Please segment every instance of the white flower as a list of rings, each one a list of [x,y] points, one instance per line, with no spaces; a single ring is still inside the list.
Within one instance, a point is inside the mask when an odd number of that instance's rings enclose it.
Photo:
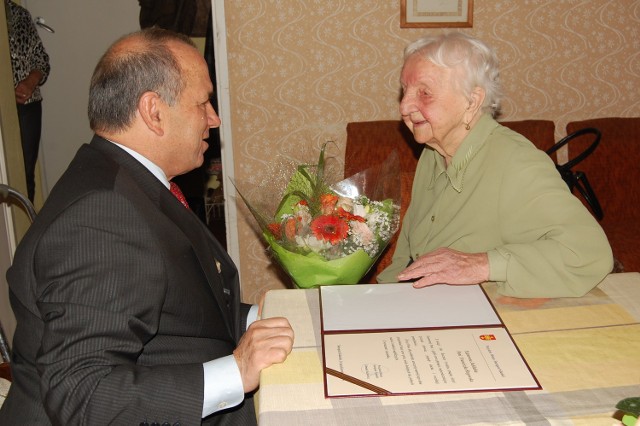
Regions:
[[[354,238],[360,245],[365,246],[370,244],[375,239],[375,235],[367,224],[362,222],[356,221],[350,221],[351,232],[353,233]]]
[[[367,209],[361,204],[356,203],[353,207],[353,214],[359,216],[364,217],[362,218],[366,217],[367,213]]]
[[[309,211],[308,206],[304,205],[301,205],[299,209],[297,210],[296,215],[299,219],[302,226],[308,226],[311,222],[313,218],[312,217]]]
[[[319,253],[332,247],[329,242],[317,239],[314,235],[308,235],[302,236],[300,235],[296,235],[295,239],[298,246],[307,248],[314,252]]]
[[[336,209],[342,207],[345,211],[350,212],[352,212],[354,203],[353,199],[344,197],[339,197],[337,202],[336,205]]]

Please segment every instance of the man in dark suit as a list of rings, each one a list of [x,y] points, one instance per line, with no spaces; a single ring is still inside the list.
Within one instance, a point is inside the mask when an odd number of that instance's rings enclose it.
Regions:
[[[169,191],[171,178],[201,165],[209,129],[221,123],[208,99],[213,89],[205,62],[188,38],[163,30],[149,29],[124,37],[112,45],[97,65],[90,85],[89,120],[95,135],[90,144],[81,147],[18,248],[8,276],[12,306],[17,318],[12,361],[13,384],[0,413],[0,424],[133,425],[256,424],[255,410],[248,394],[257,388],[260,369],[285,360],[293,344],[293,332],[286,318],[255,320],[257,307],[240,303],[238,273],[230,258],[198,218]]]

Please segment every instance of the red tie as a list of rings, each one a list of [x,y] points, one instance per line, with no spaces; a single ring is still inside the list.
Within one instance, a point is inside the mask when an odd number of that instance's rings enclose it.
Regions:
[[[189,206],[187,201],[184,195],[180,189],[178,185],[173,182],[170,182],[170,190],[173,195],[189,210]]]

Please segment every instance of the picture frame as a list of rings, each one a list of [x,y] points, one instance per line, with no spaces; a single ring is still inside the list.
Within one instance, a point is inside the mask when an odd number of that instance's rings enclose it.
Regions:
[[[473,0],[401,0],[400,25],[401,28],[468,28],[473,26]]]

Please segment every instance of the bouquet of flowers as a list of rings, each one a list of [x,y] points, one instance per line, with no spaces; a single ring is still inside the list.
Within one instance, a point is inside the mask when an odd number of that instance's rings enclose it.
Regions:
[[[399,164],[396,152],[385,162],[332,185],[325,180],[325,144],[321,149],[318,164],[297,165],[283,192],[274,195],[272,189],[260,188],[255,193],[262,194],[252,199],[244,196],[236,186],[241,197],[256,220],[273,255],[299,288],[309,288],[321,285],[344,284],[356,284],[368,271],[399,227],[399,203],[400,191]],[[267,211],[265,199],[280,200],[275,210]]]

